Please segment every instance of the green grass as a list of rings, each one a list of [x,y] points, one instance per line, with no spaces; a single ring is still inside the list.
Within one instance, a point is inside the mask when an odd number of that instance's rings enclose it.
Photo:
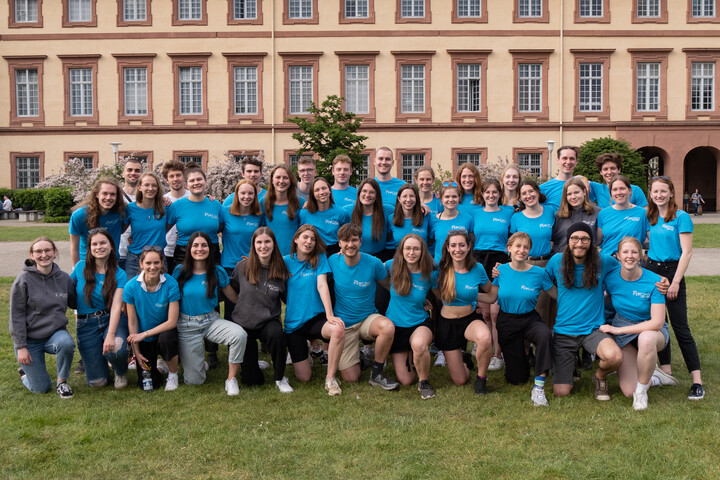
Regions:
[[[4,226],[0,223],[0,242],[30,242],[41,236],[47,236],[56,241],[69,241],[68,225],[57,225],[41,224],[24,227],[16,227]]]
[[[80,376],[73,374],[70,381],[76,397],[64,402],[56,394],[30,395],[18,381],[7,326],[0,332],[0,439],[0,478],[206,478],[396,478],[400,479],[531,478],[720,478],[717,454],[720,449],[720,399],[713,387],[720,382],[720,332],[717,327],[717,312],[720,308],[720,277],[688,278],[691,325],[700,350],[707,395],[704,401],[692,402],[685,399],[691,382],[675,343],[672,367],[682,386],[651,389],[649,411],[633,412],[630,400],[620,394],[615,376],[610,377],[611,402],[598,402],[593,399],[589,372],[585,372],[573,395],[563,399],[551,399],[549,408],[532,408],[529,386],[507,386],[500,372],[491,372],[489,382],[492,392],[485,398],[474,397],[471,386],[453,387],[445,369],[432,367],[431,380],[438,394],[433,400],[421,401],[415,386],[387,393],[367,386],[367,371],[357,385],[344,384],[342,397],[328,398],[322,387],[322,368],[315,367],[313,381],[303,386],[293,379],[291,367],[287,373],[296,392],[284,396],[274,388],[268,371],[265,386],[252,389],[242,387],[239,397],[229,398],[223,392],[224,369],[211,371],[206,385],[195,387],[181,385],[177,391],[147,394],[133,386],[121,392],[108,388],[91,391]],[[8,318],[9,279],[0,279],[0,318]]]
[[[694,226],[693,244],[693,248],[720,248],[720,224],[698,224]]]

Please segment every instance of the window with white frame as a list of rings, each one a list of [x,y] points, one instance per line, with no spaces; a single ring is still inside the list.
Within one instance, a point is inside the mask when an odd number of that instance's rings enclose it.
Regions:
[[[362,169],[356,172],[359,183],[370,177],[369,176],[370,154],[362,154],[360,155],[362,162]]]
[[[369,90],[370,86],[369,69],[369,65],[345,65],[345,108],[347,112],[351,112],[357,114],[368,114],[370,111],[370,94]]]
[[[584,18],[604,17],[603,6],[603,0],[579,0],[579,16]]]
[[[412,182],[414,178],[415,172],[417,169],[425,165],[425,154],[419,153],[403,153],[401,156],[401,160],[402,180],[408,182]]]
[[[92,69],[88,68],[77,68],[75,69],[69,69],[69,80],[70,90],[69,94],[70,100],[70,116],[93,116],[93,82]]]
[[[178,69],[179,75],[179,91],[180,115],[201,115],[203,111],[202,84],[202,67],[181,67]]]
[[[639,62],[637,66],[636,91],[636,107],[637,111],[660,111],[660,63],[652,62]]]
[[[542,64],[518,64],[518,111],[523,113],[528,112],[540,112],[542,103]]]
[[[466,163],[470,163],[475,165],[480,166],[482,162],[482,153],[456,153],[456,164],[458,167]]]
[[[92,0],[68,0],[68,22],[90,22],[92,19]]]
[[[257,18],[257,0],[233,0],[233,18],[236,20],[248,20]]]
[[[147,88],[147,68],[143,67],[125,67],[123,70],[124,94],[124,107],[125,115],[129,116],[148,115]]]
[[[715,93],[714,92],[715,87],[714,83],[715,77],[715,63],[711,62],[693,62],[691,66],[691,110],[698,111],[712,111],[715,109],[714,102]]]
[[[542,174],[542,153],[518,153],[518,164],[521,169],[527,170],[531,172],[531,174],[540,177]]]
[[[518,0],[518,17],[542,17],[542,0]]]
[[[131,22],[132,21],[143,21],[147,20],[146,0],[123,0],[123,21]]]
[[[186,165],[192,162],[199,166],[202,166],[203,159],[203,155],[179,155],[177,159],[181,162]]]
[[[457,0],[457,16],[461,18],[476,18],[482,16],[481,1],[483,0]]]
[[[94,167],[94,157],[92,156],[77,156],[79,157],[74,157],[72,158],[77,158],[82,162],[83,166],[86,170],[92,170]]]
[[[603,105],[603,63],[579,63],[579,111],[584,112],[598,112],[602,111]]]
[[[715,17],[715,0],[692,0],[692,17]]]
[[[425,113],[425,65],[401,65],[401,113]]]
[[[20,156],[15,157],[16,167],[16,186],[18,189],[33,188],[40,182],[40,158],[32,156]]]
[[[15,0],[14,11],[15,23],[34,23],[38,21],[38,5],[37,0]]]
[[[304,65],[300,66],[289,66],[289,101],[290,105],[289,114],[307,114],[310,104],[313,100],[313,67],[310,65]]]
[[[401,0],[401,5],[400,18],[421,18],[425,17],[425,0]]]
[[[458,112],[481,112],[481,64],[458,64],[457,69],[457,108]]]
[[[291,19],[310,19],[313,17],[312,0],[287,0],[289,8],[288,9],[288,17]]]
[[[179,0],[177,4],[178,11],[177,14],[178,19],[183,21],[198,20],[202,20],[202,0]]]
[[[660,17],[660,4],[661,0],[637,0],[637,17],[646,18],[651,18]]]
[[[17,69],[15,72],[15,88],[17,112],[17,117],[35,117],[39,115],[39,82],[37,69]]]
[[[344,6],[345,18],[369,18],[369,11],[368,0],[344,0]]]
[[[234,80],[234,113],[237,115],[256,115],[258,112],[258,100],[257,93],[258,89],[257,80],[257,67],[253,66],[237,66],[233,68]]]

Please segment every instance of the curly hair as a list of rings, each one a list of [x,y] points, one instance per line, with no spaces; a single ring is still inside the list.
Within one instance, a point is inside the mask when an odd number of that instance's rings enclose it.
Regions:
[[[108,184],[114,186],[116,190],[116,199],[115,203],[107,213],[117,213],[124,216],[125,204],[122,198],[123,192],[121,185],[117,179],[110,177],[101,177],[95,183],[86,199],[76,206],[73,211],[81,208],[86,207],[86,223],[88,230],[99,227],[99,218],[103,215],[101,206],[98,197],[103,184]]]

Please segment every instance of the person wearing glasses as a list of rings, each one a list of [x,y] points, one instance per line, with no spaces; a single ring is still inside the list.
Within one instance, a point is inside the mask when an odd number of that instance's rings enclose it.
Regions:
[[[49,237],[41,237],[31,242],[29,250],[29,258],[25,261],[22,272],[15,278],[10,291],[9,330],[19,368],[20,379],[24,387],[33,393],[47,393],[53,386],[46,366],[45,354],[56,355],[57,380],[56,390],[61,399],[72,399],[73,393],[68,383],[75,347],[74,341],[67,330],[68,321],[66,315],[67,308],[76,308],[76,293],[73,280],[54,263],[58,253],[55,243]]]
[[[430,236],[431,242],[434,242],[434,261],[438,264],[445,250],[442,247],[449,231],[454,230],[464,230],[467,232],[472,232],[474,227],[474,222],[472,216],[457,209],[460,201],[461,189],[458,183],[451,181],[444,182],[440,192],[440,197],[443,207],[443,211],[437,214],[435,218],[431,218],[430,229]]]
[[[128,277],[134,277],[139,270],[139,257],[143,247],[149,245],[166,246],[166,235],[167,231],[165,213],[163,187],[157,174],[148,171],[140,176],[135,200],[127,205],[124,224],[130,226],[132,233],[132,242],[128,243],[125,270]]]
[[[305,202],[304,198],[297,196],[297,181],[290,167],[282,164],[274,167],[270,174],[270,184],[261,206],[265,219],[265,223],[272,231],[277,241],[276,246],[279,250],[280,256],[288,254],[292,243],[292,239],[300,224],[299,213]]]
[[[632,192],[630,181],[624,175],[620,175],[611,180],[609,186],[614,204],[607,208],[602,209],[597,218],[597,237],[602,246],[601,255],[610,256],[617,252],[617,247],[621,239],[628,235],[637,238],[642,244],[646,238],[649,225],[644,209],[631,203],[630,199]]]
[[[482,196],[481,190],[482,178],[478,169],[473,163],[467,162],[458,167],[456,178],[456,182],[462,187],[462,194],[458,206],[458,210],[465,213],[471,214],[473,210],[481,208]]]
[[[331,255],[339,252],[337,233],[340,227],[350,221],[350,216],[345,210],[335,205],[330,183],[323,177],[317,177],[312,182],[310,188],[309,196],[304,208],[299,212],[300,224],[308,224],[314,226],[326,246],[327,255]],[[293,238],[292,250],[295,240]]]
[[[688,398],[692,400],[699,400],[705,397],[701,373],[701,366],[697,347],[688,324],[686,283],[684,277],[692,255],[693,233],[693,225],[690,215],[677,207],[674,185],[670,177],[661,176],[652,178],[650,185],[650,202],[647,209],[649,246],[645,268],[669,279],[671,283],[666,295],[666,306],[669,319],[688,370],[692,378],[692,384]],[[661,370],[671,376],[671,351],[670,344],[658,354]]]
[[[310,156],[302,156],[298,159],[297,168],[299,180],[297,186],[297,191],[298,197],[303,199],[306,203],[308,201],[312,184],[317,174],[316,171],[316,164],[314,159]]]

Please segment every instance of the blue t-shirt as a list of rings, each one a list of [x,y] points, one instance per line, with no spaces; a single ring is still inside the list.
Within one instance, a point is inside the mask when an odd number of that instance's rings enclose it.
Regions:
[[[344,208],[350,206],[354,206],[357,199],[357,187],[348,186],[348,188],[342,190],[338,190],[333,188],[331,189],[334,202],[337,207]]]
[[[147,331],[167,321],[170,303],[180,300],[182,296],[177,282],[172,276],[165,274],[161,274],[164,279],[159,285],[155,292],[148,292],[144,290],[138,276],[132,278],[126,284],[123,293],[123,301],[126,303],[135,307],[138,319],[138,334]],[[157,336],[153,336],[143,340],[149,342],[154,341]]]
[[[501,310],[506,313],[513,314],[525,314],[532,311],[536,305],[538,297],[541,291],[551,289],[553,284],[543,268],[536,266],[532,266],[528,271],[518,271],[513,269],[509,263],[498,266],[500,275],[493,280],[493,284],[499,287],[498,292],[498,302]]]
[[[656,224],[649,227],[649,246],[648,255],[650,259],[661,262],[671,261],[675,261],[679,260],[682,254],[682,250],[680,242],[680,233],[693,233],[694,227],[693,223],[689,214],[681,210],[677,210],[675,218],[668,223],[665,223],[664,218],[659,216]]]
[[[378,183],[380,187],[381,191],[382,203],[388,205],[394,206],[397,200],[398,191],[401,187],[407,183],[401,179],[393,177],[388,181],[380,181],[376,176],[375,179]]]
[[[230,213],[230,207],[223,207],[220,216],[221,221],[224,225],[223,232],[223,249],[221,255],[221,265],[226,268],[234,268],[239,261],[248,256],[251,248],[251,239],[256,229],[265,224],[263,215],[234,215]]]
[[[128,251],[134,254],[140,254],[144,246],[149,245],[159,246],[163,248],[166,246],[166,216],[164,215],[158,219],[153,208],[145,209],[132,202],[126,206],[126,216],[124,223],[130,225],[132,232],[131,236],[132,240],[132,244],[128,244]]]
[[[634,207],[624,210],[619,210],[611,207],[600,210],[597,219],[597,228],[602,230],[603,237],[601,255],[608,256],[616,252],[619,242],[626,236],[631,236],[637,238],[642,244],[645,240],[649,226],[645,210],[640,207]]]
[[[488,278],[484,268],[481,264],[476,264],[469,272],[465,273],[454,272],[455,278],[456,297],[454,301],[450,303],[445,304],[449,306],[463,306],[472,305],[474,309],[477,305],[477,297],[483,286],[488,282]]]
[[[438,272],[435,270],[431,272],[430,278],[422,278],[422,273],[411,273],[412,282],[412,286],[409,294],[405,296],[400,295],[392,285],[390,289],[390,301],[385,315],[392,321],[395,326],[406,328],[413,327],[422,323],[427,319],[428,313],[424,308],[426,301],[426,297],[432,286],[437,280]],[[389,260],[384,264],[389,277],[392,271],[392,264],[393,260]]]
[[[474,211],[483,208],[481,205],[474,203],[474,194],[463,193],[457,208],[460,212],[466,213],[472,215]]]
[[[393,206],[383,204],[383,230],[379,239],[376,240],[372,238],[372,215],[363,215],[361,228],[362,228],[362,243],[359,251],[374,255],[380,252],[384,249],[387,242],[388,231],[386,218],[395,210]],[[345,208],[346,212],[351,220],[354,206]]]
[[[261,203],[262,211],[265,216],[265,223],[273,232],[276,238],[279,250],[283,256],[289,254],[293,237],[300,225],[300,212],[305,202],[302,197],[298,197],[299,203],[299,207],[296,211],[293,219],[289,219],[287,212],[288,205],[274,205],[273,210],[272,220],[269,219],[266,213],[264,202]]]
[[[201,274],[195,274],[184,283],[182,290],[182,298],[180,302],[180,313],[190,316],[204,315],[212,312],[218,305],[218,287],[216,287],[213,298],[207,298],[206,281],[206,273]],[[227,273],[223,267],[216,266],[215,271],[218,281],[219,288],[223,288],[227,286],[229,282],[229,278]],[[178,281],[182,270],[182,265],[177,265],[173,272],[173,278]]]
[[[201,202],[193,202],[187,197],[178,200],[170,205],[167,210],[167,221],[168,225],[175,225],[177,228],[178,236],[177,245],[182,246],[187,246],[190,236],[197,231],[201,231],[207,234],[210,238],[212,244],[219,244],[218,233],[221,229],[220,214],[222,206],[218,200],[212,201],[205,197]]]
[[[432,200],[424,204],[430,209],[430,213],[431,217],[435,217],[439,213],[443,212],[444,208],[439,198],[433,196]]]
[[[555,221],[555,210],[544,203],[542,213],[539,217],[533,218],[529,218],[521,211],[514,214],[511,219],[510,226],[510,233],[514,233],[519,231],[527,233],[530,237],[532,241],[532,247],[529,253],[530,257],[540,257],[550,254],[552,246],[551,242],[553,226]]]
[[[386,243],[387,248],[396,249],[404,236],[410,233],[415,233],[422,237],[426,244],[428,243],[428,239],[430,222],[430,215],[424,216],[422,224],[418,227],[414,226],[412,222],[412,218],[408,219],[403,219],[403,224],[400,226],[395,226],[393,222],[393,212],[387,218],[388,235],[387,244]]]
[[[661,277],[653,272],[643,269],[641,277],[635,281],[628,281],[622,278],[620,267],[607,275],[604,280],[605,288],[611,296],[612,304],[617,313],[626,318],[635,322],[645,321],[651,319],[651,304],[665,304],[665,297],[658,290],[655,284],[661,281]]]
[[[553,210],[558,211],[562,197],[562,192],[565,182],[557,179],[558,178],[553,178],[539,185],[540,191],[546,196],[546,200],[543,205],[552,207]]]
[[[505,252],[509,235],[510,222],[514,212],[514,208],[510,206],[500,206],[500,210],[493,212],[488,212],[483,208],[473,210],[473,216],[475,240],[474,250],[492,250]]]
[[[233,192],[223,201],[222,206],[225,207],[230,207],[232,204],[235,197],[235,192]],[[263,200],[266,193],[265,189],[261,187],[259,187],[258,195],[258,199],[261,204]]]
[[[448,220],[442,220],[435,217],[431,217],[430,226],[430,238],[434,240],[434,261],[439,264],[442,254],[442,247],[449,231],[456,230],[465,230],[469,233],[473,232],[474,226],[474,222],[472,216],[466,213],[460,212],[455,218]]]
[[[319,254],[317,267],[313,269],[309,262],[298,260],[295,255],[287,255],[283,257],[291,276],[287,281],[287,298],[284,325],[285,332],[290,333],[303,326],[308,320],[325,311],[317,286],[318,275],[332,273],[325,254]]]
[[[83,206],[72,213],[69,225],[69,234],[79,236],[79,259],[82,260],[86,257],[88,235],[89,229],[87,225],[86,206]],[[105,227],[108,231],[113,239],[117,256],[118,254],[122,230],[123,217],[117,213],[110,212],[98,218],[99,227]]]
[[[311,213],[306,209],[300,210],[300,224],[309,224],[315,227],[323,241],[328,245],[334,245],[338,244],[337,233],[340,227],[345,224],[350,222],[350,216],[345,210],[333,204],[328,210]]]
[[[341,318],[347,327],[354,325],[364,320],[370,315],[377,312],[375,305],[376,282],[384,279],[387,275],[384,265],[378,258],[366,253],[360,253],[361,257],[359,263],[354,266],[348,266],[343,255],[332,255],[328,260],[333,274],[334,288],[336,296],[334,311],[335,315]]]
[[[574,286],[570,288],[565,286],[562,270],[561,271],[563,253],[557,253],[548,261],[545,270],[547,276],[557,286],[558,294],[557,304],[558,308],[554,329],[556,333],[568,335],[588,335],[605,323],[604,312],[604,294],[603,281],[606,275],[619,268],[619,263],[612,257],[600,257],[600,267],[597,275],[598,283],[595,287],[591,288],[582,287],[582,277],[584,269],[583,265],[574,264],[575,276]]]
[[[74,267],[70,276],[75,281],[77,297],[77,313],[83,315],[109,309],[104,300],[102,293],[102,289],[104,282],[105,274],[95,273],[95,286],[92,293],[91,301],[91,305],[87,305],[85,297],[84,290],[86,283],[83,273],[85,266],[85,260],[80,260]],[[124,270],[118,267],[115,274],[117,284],[116,288],[123,289],[127,282],[127,276]]]
[[[591,186],[591,194],[594,196],[598,206],[603,209],[611,206],[615,204],[611,197],[608,185],[604,183],[590,182]],[[645,194],[639,186],[635,185],[631,185],[631,192],[630,203],[631,203],[639,207],[645,207],[648,203]]]

